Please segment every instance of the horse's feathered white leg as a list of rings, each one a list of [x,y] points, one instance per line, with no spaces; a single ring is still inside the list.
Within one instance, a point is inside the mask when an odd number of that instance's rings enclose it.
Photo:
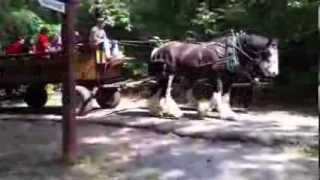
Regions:
[[[237,119],[237,115],[238,116],[232,109],[230,103],[230,93],[228,92],[229,93],[225,93],[222,97],[222,102],[224,106],[225,110],[225,114],[227,115],[225,115],[227,119],[231,119],[233,120]]]
[[[207,100],[202,99],[204,100],[200,100],[199,99],[197,108],[198,110],[198,115],[200,119],[204,119],[205,117],[206,115],[207,117],[209,110],[210,112],[211,107],[210,104],[211,103]]]
[[[229,93],[228,93],[223,96],[221,91],[217,92],[214,92],[213,95],[213,101],[215,101],[217,110],[219,114],[221,119],[228,119],[235,120],[237,117],[236,113],[233,112],[229,103],[230,103],[229,99],[230,99]]]
[[[173,81],[174,79],[174,75],[170,75],[168,80],[168,84],[167,86],[165,98],[162,98],[160,101],[160,105],[162,109],[163,109],[165,114],[172,116],[176,118],[178,118],[182,117],[183,113],[174,100],[171,95]]]
[[[223,94],[219,91],[220,92],[214,92],[212,98],[211,103],[212,101],[212,105],[214,103],[216,106],[216,108],[219,114],[222,115],[220,114],[224,111],[223,106],[222,99],[222,95],[220,94]]]

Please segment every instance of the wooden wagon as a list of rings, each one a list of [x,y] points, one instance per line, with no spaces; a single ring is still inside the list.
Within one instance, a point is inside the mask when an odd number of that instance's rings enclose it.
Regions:
[[[26,54],[16,55],[0,56],[0,88],[6,88],[19,85],[26,85],[27,87],[24,96],[24,100],[31,108],[41,108],[47,103],[48,95],[45,86],[49,83],[55,84],[64,82],[67,78],[67,62],[62,53],[48,53],[44,54]],[[76,90],[76,109],[77,113],[81,113],[85,111],[86,103],[94,97],[102,108],[111,108],[117,106],[120,100],[119,84],[116,83],[124,80],[122,73],[122,67],[125,61],[132,58],[123,57],[106,59],[104,62],[100,62],[98,55],[98,50],[94,50],[85,45],[81,45],[76,47],[76,56],[73,61],[75,72],[75,78],[77,83]]]

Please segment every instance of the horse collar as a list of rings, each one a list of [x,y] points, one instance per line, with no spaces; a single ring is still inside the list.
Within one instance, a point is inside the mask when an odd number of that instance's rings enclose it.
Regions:
[[[237,54],[237,49],[236,49],[238,42],[238,36],[233,33],[232,32],[232,36],[228,38],[227,37],[226,48],[226,66],[229,71],[233,73],[237,70],[236,69],[240,66],[239,60]]]

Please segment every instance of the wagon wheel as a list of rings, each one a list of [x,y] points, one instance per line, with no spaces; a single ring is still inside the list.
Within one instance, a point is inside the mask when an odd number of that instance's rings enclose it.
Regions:
[[[27,89],[24,98],[24,100],[29,107],[36,108],[42,108],[46,103],[48,99],[48,95],[44,85],[30,85]]]
[[[118,89],[119,88],[99,88],[96,94],[96,99],[101,108],[114,108],[119,105],[121,97],[121,95]]]
[[[90,90],[83,86],[76,86],[75,89],[75,111],[77,115],[82,116],[89,112],[93,108],[92,105],[92,94]]]

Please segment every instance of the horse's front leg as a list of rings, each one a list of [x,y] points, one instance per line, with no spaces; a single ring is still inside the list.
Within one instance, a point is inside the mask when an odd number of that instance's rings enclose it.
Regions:
[[[178,118],[182,117],[183,113],[174,100],[171,95],[173,82],[174,78],[174,75],[169,75],[168,78],[162,78],[158,80],[158,86],[157,86],[155,94],[150,98],[148,102],[148,106],[150,111],[153,115],[162,117],[164,116],[168,116],[176,118]]]
[[[213,94],[211,102],[212,105],[215,105],[217,110],[219,114],[221,119],[228,119],[233,120],[237,119],[237,115],[232,109],[230,103],[230,94],[231,84],[223,84],[222,80],[218,78],[217,83],[217,87]]]
[[[223,93],[222,97],[222,101],[224,109],[224,112],[222,116],[223,119],[227,119],[236,120],[238,117],[237,113],[234,112],[231,107],[230,100],[230,92],[228,89],[228,91]]]

